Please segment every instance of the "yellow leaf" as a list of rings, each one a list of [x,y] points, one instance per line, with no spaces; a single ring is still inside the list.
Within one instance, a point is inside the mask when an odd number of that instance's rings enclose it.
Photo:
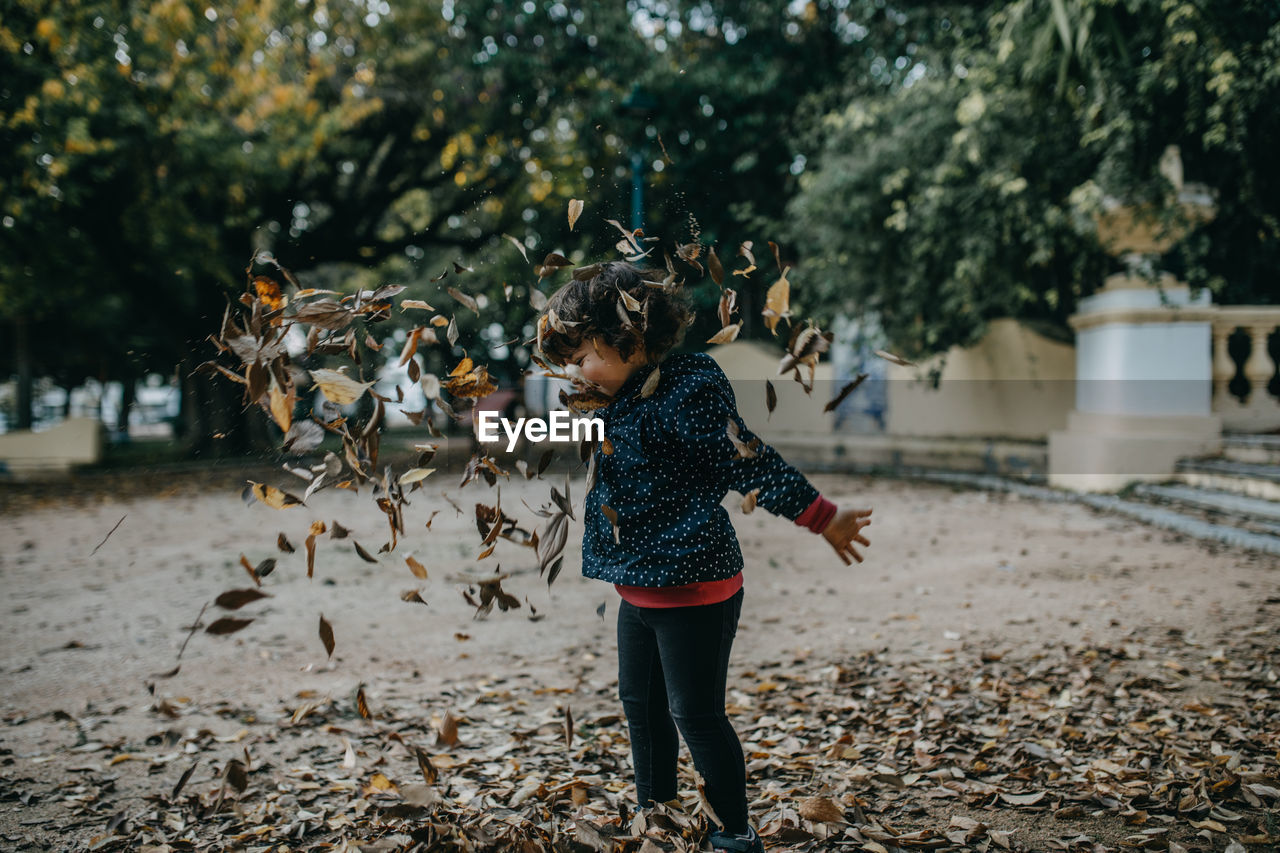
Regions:
[[[338,405],[347,405],[358,401],[373,383],[360,383],[335,370],[325,369],[310,371],[311,376],[327,399]]]
[[[379,772],[373,775],[366,790],[371,792],[386,791],[394,792],[398,790],[396,786],[383,774]]]
[[[775,329],[780,318],[789,315],[789,282],[786,277],[786,269],[782,275],[768,290],[766,296],[766,305],[762,312],[766,325],[772,333],[776,334]]]
[[[303,503],[298,498],[278,488],[253,481],[249,481],[251,485],[252,495],[261,502],[275,509],[284,509]]]
[[[398,482],[401,486],[421,481],[434,472],[435,468],[414,468],[407,471],[400,477]]]
[[[729,325],[724,327],[711,338],[706,343],[715,344],[721,344],[730,342],[736,339],[742,326],[741,320],[739,323]]]
[[[270,390],[269,403],[270,415],[283,432],[288,433],[292,424],[293,411],[296,400],[294,389],[290,388],[287,395],[282,392],[274,380]]]

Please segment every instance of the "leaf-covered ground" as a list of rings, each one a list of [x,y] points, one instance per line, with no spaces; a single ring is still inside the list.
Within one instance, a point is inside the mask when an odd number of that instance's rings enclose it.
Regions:
[[[0,732],[0,845],[7,849],[299,850],[303,849],[695,850],[705,831],[695,777],[686,765],[681,801],[640,817],[634,813],[625,722],[616,698],[613,591],[577,576],[577,524],[571,528],[563,573],[549,593],[529,549],[507,541],[478,563],[474,519],[445,507],[428,530],[410,531],[395,554],[360,558],[353,542],[377,545],[386,520],[356,497],[330,493],[282,511],[240,503],[233,487],[171,483],[164,494],[94,495],[7,505],[0,568],[8,592],[0,656],[4,688]],[[814,482],[838,503],[875,506],[867,563],[846,569],[820,538],[760,512],[734,516],[748,559],[747,598],[730,677],[731,714],[748,753],[753,818],[772,850],[1269,850],[1280,844],[1280,582],[1276,560],[1197,544],[1087,510],[904,482],[823,475]],[[465,583],[500,564],[521,607],[473,620]],[[307,579],[303,548],[286,555],[274,547],[280,532],[299,547],[313,521],[349,528],[349,539],[318,538],[314,578]],[[213,599],[248,582],[240,554],[253,566],[277,558],[256,599],[224,611]],[[204,626],[225,617],[253,620],[232,635],[193,634],[177,668],[176,656],[202,606]],[[548,485],[504,485],[503,508],[539,505]],[[493,494],[454,489],[446,478],[439,489],[467,508]],[[333,658],[317,628],[322,614],[332,633]],[[411,550],[427,578],[403,560]],[[400,600],[410,587],[427,603]]]

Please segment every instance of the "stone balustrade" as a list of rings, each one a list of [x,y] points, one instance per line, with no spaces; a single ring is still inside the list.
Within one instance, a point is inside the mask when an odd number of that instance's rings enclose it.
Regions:
[[[1267,432],[1280,429],[1280,379],[1277,375],[1277,365],[1272,355],[1272,342],[1280,331],[1280,306],[1215,306],[1212,310],[1212,369],[1213,383],[1212,412],[1222,418],[1224,432]]]

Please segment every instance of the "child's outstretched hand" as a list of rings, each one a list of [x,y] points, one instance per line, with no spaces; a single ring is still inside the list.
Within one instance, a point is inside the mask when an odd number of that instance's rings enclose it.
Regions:
[[[869,546],[869,542],[860,532],[863,528],[871,523],[871,509],[851,509],[838,512],[827,525],[823,531],[823,535],[846,565],[851,565],[850,556],[858,562],[862,562],[863,558],[854,547],[852,543],[856,542],[864,546]]]

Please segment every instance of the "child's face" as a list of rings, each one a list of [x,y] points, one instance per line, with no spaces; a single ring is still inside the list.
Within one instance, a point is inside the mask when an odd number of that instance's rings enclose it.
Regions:
[[[624,361],[617,349],[597,339],[589,339],[583,341],[568,360],[580,366],[586,379],[599,385],[610,395],[615,395],[633,371],[644,363],[643,353],[639,350],[633,353],[630,359]]]

